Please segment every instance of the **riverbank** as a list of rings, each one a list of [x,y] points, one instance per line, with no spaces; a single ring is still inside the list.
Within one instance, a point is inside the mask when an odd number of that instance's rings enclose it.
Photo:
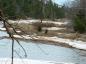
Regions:
[[[83,50],[86,50],[86,38],[85,40],[86,36],[83,34],[82,34],[67,32],[69,31],[65,26],[70,22],[65,21],[67,22],[65,22],[61,20],[56,22],[52,21],[43,21],[44,24],[41,25],[46,26],[48,27],[45,27],[41,28],[45,30],[42,32],[37,32],[35,28],[35,30],[34,32],[34,27],[33,28],[32,25],[34,26],[35,25],[32,23],[35,23],[36,24],[35,22],[41,22],[37,20],[21,20],[19,23],[16,21],[11,21],[11,20],[8,22],[12,22],[10,23],[15,24],[14,28],[15,27],[21,26],[19,25],[21,25],[22,28],[24,32],[28,33],[27,34],[23,34],[22,31],[21,32],[18,28],[16,31],[16,32],[21,35],[18,35],[14,33],[14,35],[13,35],[16,39],[25,40],[40,41],[44,41],[42,42],[45,44],[60,45],[61,46],[75,48]],[[6,29],[4,28],[0,28],[1,31],[6,31]],[[44,32],[47,28],[48,32],[46,35]],[[5,36],[5,38],[10,38],[7,36]],[[36,25],[35,26],[36,27],[40,24],[38,24]],[[18,26],[17,25],[17,24],[14,23],[18,23],[18,25]],[[47,42],[48,43],[45,43],[43,42]],[[11,29],[10,26],[9,28]],[[53,26],[52,24],[53,22]],[[28,26],[30,27],[27,27]]]
[[[23,34],[22,37],[17,35],[14,35],[15,38],[28,40],[32,40],[41,41],[45,41],[49,43],[47,44],[51,44],[55,45],[61,44],[63,46],[67,47],[71,47],[83,50],[86,50],[86,42],[78,40],[65,39],[56,37],[52,37],[38,36],[34,36],[30,37],[29,35],[24,36]],[[51,42],[52,42],[53,43],[51,43]]]
[[[65,39],[56,37],[55,35],[55,37],[51,37],[39,36],[35,36],[31,35],[33,36],[29,35],[20,35],[22,36],[17,35],[13,35],[16,39],[28,41],[30,40],[33,41],[37,42],[35,41],[40,41],[40,43],[46,44],[59,46],[71,48],[76,48],[82,50],[86,50],[86,42],[78,40]],[[10,37],[7,36],[3,37],[4,40],[4,38],[8,38]],[[48,43],[45,43],[46,42]]]

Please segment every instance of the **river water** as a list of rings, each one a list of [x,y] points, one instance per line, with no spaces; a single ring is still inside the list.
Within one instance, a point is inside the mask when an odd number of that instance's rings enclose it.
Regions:
[[[39,44],[34,41],[20,41],[20,42],[25,49],[27,54],[27,59],[42,60],[52,61],[59,62],[69,62],[77,64],[86,64],[86,51],[82,51],[77,49],[71,48],[67,48],[59,46],[49,45],[45,44],[41,44],[41,42],[39,42]],[[0,41],[0,58],[11,58],[11,47],[12,41],[9,39],[3,39],[1,40]],[[15,42],[14,49],[15,53],[14,51],[14,57],[16,58],[20,58],[19,55],[23,57],[21,58],[26,58],[24,56],[24,52],[21,48],[17,43],[18,42]],[[3,36],[8,35],[4,32],[0,31],[0,37]]]

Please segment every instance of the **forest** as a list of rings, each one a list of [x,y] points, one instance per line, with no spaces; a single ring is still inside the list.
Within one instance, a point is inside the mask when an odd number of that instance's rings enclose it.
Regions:
[[[53,2],[51,1],[53,0],[0,0],[0,9],[4,11],[3,12],[7,18],[8,16],[9,19],[13,19],[24,18],[22,19],[29,17],[29,18],[44,19],[50,19],[55,20],[53,19],[63,18],[64,16],[64,6],[60,6],[57,4]]]

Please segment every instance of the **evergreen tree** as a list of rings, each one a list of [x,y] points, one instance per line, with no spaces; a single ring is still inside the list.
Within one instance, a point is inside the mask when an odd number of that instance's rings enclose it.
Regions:
[[[64,17],[64,12],[63,7],[59,8],[57,4],[53,3],[52,0],[0,0],[0,9],[3,10],[3,11],[5,15],[6,16],[11,19],[15,19],[19,17],[21,18],[28,17],[42,19],[46,19],[44,18],[48,19],[52,19],[53,20],[57,18],[61,18]]]

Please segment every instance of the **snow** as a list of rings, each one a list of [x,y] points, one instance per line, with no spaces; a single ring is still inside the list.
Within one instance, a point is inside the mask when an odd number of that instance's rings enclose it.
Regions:
[[[14,64],[74,64],[76,63],[71,63],[59,62],[50,61],[38,60],[25,59],[19,59],[15,58],[14,60]],[[11,64],[11,59],[9,58],[0,58],[0,64]]]
[[[35,19],[29,20],[25,20],[19,19],[21,20],[14,20],[16,21],[12,20],[9,20],[10,23],[30,23],[35,22],[39,22],[41,20],[33,20]]]
[[[47,29],[48,30],[65,30],[65,28],[61,28],[55,27],[46,28],[46,27],[41,29],[45,30]]]
[[[9,20],[10,23],[27,23],[27,24],[36,22],[40,22],[40,20],[33,19],[31,20],[24,20],[20,19],[22,20],[15,20],[15,21],[13,20]],[[56,21],[51,21],[47,20],[49,21],[41,21],[44,23],[49,23],[58,24],[59,26],[68,24],[68,21],[66,22],[67,21],[63,22],[59,21],[55,22]]]
[[[58,24],[59,26],[64,25],[65,25],[69,22],[64,22],[58,21],[60,22],[52,22],[54,21],[51,22],[49,23]]]
[[[17,38],[23,38],[21,36],[17,35],[12,35]]]
[[[17,31],[15,32],[20,33],[22,31]]]
[[[0,28],[0,30],[5,31],[6,31],[6,28]]]
[[[86,42],[81,41],[77,40],[66,39],[55,37],[51,37],[49,38],[50,37],[46,38],[49,39],[53,41],[58,42],[64,43],[76,48],[86,50]]]
[[[50,37],[38,36],[34,37],[36,36],[32,36],[32,39],[28,34],[27,36],[21,35],[24,37],[22,37],[18,35],[14,35],[14,37],[19,38],[30,39],[43,40],[48,41],[59,42],[64,44],[64,43],[69,45],[70,46],[74,47],[75,48],[86,50],[86,42],[81,41],[79,40],[75,40],[67,39],[56,37]]]
[[[28,35],[20,35],[22,36],[18,35],[12,35],[16,38],[20,38],[23,39],[21,38],[28,39],[33,39]]]

